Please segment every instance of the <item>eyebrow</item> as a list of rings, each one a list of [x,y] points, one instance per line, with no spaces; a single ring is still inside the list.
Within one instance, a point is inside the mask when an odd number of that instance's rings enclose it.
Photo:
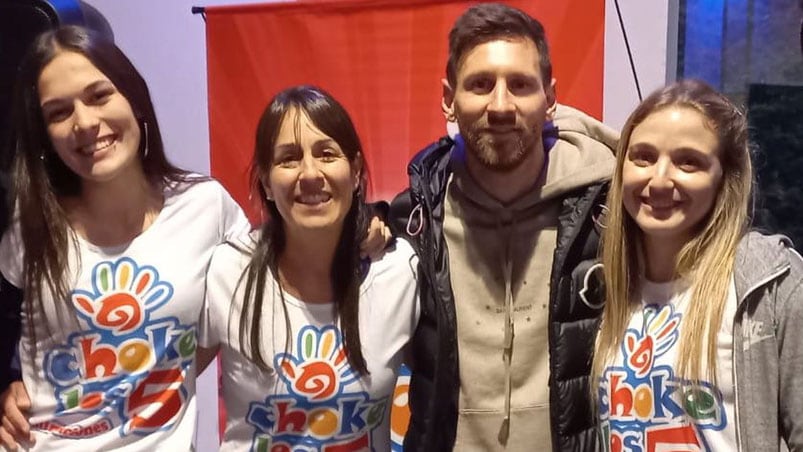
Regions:
[[[111,81],[103,79],[91,83],[85,87],[82,91],[82,93],[92,92],[103,86],[109,85],[113,87],[114,85]],[[61,98],[55,98],[53,99],[49,99],[41,104],[41,108],[43,109],[49,105],[61,103],[65,99]]]
[[[326,138],[324,139],[318,140],[314,143],[313,144],[313,148],[318,148],[324,146],[331,146],[333,145],[339,147],[339,145],[334,139],[330,138]]]
[[[644,142],[636,142],[634,143],[629,143],[626,149],[626,151],[637,150],[643,150],[645,149],[654,150],[655,148],[652,144]]]
[[[540,81],[540,74],[536,72],[532,74],[528,73],[516,69],[506,72],[504,75],[505,78],[516,77],[538,80]],[[494,71],[485,69],[482,69],[475,72],[468,73],[464,76],[464,80],[467,80],[475,78],[488,77],[496,78],[498,74]]]
[[[682,146],[669,150],[673,153],[677,153],[683,155],[687,155],[692,154],[705,158],[718,155],[715,153],[711,154],[696,148],[688,146]],[[631,144],[627,147],[626,152],[629,153],[633,151],[637,152],[642,151],[654,152],[658,150],[652,144],[641,142]]]
[[[293,142],[283,143],[275,145],[275,151],[295,151],[302,146],[296,141]],[[312,145],[313,149],[319,148],[323,146],[330,146],[334,145],[339,147],[339,145],[334,139],[330,138],[326,138],[315,141]]]
[[[286,143],[278,144],[274,146],[274,152],[280,153],[281,152],[292,152],[297,151],[300,147],[299,143],[295,142]]]

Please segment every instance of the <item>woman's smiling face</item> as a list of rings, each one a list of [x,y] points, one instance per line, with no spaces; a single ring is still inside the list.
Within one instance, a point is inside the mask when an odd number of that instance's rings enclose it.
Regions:
[[[292,108],[284,115],[273,151],[273,161],[263,186],[268,196],[273,199],[288,232],[317,231],[336,229],[339,233],[354,198],[354,193],[360,182],[360,164],[350,162],[338,143],[319,129],[302,109]]]
[[[84,181],[105,182],[113,179],[122,173],[140,165],[138,154],[140,148],[141,132],[130,103],[118,90],[114,83],[82,54],[63,50],[43,68],[38,81],[38,89],[44,122],[53,147],[61,161]]]
[[[655,111],[633,129],[622,169],[623,203],[626,210],[647,237],[665,240],[676,240],[678,244],[685,243],[696,234],[699,225],[711,212],[721,185],[723,171],[718,154],[719,144],[718,138],[704,115],[693,108],[682,106],[672,106]]]

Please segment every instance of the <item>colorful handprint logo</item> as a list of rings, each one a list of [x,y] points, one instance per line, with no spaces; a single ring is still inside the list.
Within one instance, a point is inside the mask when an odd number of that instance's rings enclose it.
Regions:
[[[131,258],[122,258],[113,262],[102,262],[93,269],[92,280],[92,291],[74,290],[71,299],[79,314],[86,319],[96,328],[112,332],[116,336],[128,334],[140,328],[146,320],[147,314],[160,306],[172,296],[172,286],[160,280],[156,269],[150,266],[139,267]]]
[[[654,360],[668,351],[676,342],[679,334],[678,329],[681,319],[681,315],[674,312],[673,306],[669,304],[663,306],[649,305],[644,308],[644,323],[641,332],[631,329],[626,330],[623,346],[623,351],[628,367],[634,370],[634,374],[639,378],[645,377],[653,367]]]
[[[349,365],[346,353],[343,347],[341,333],[334,325],[328,325],[320,328],[310,325],[305,325],[298,334],[297,346],[294,354],[281,353],[276,355],[274,362],[275,367],[280,370],[279,375],[285,381],[292,392],[311,401],[323,401],[331,399],[340,393],[343,387],[357,379],[357,375]]]

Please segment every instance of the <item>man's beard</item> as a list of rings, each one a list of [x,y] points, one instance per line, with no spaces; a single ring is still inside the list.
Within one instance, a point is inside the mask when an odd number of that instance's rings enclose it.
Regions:
[[[488,169],[497,172],[509,172],[516,168],[533,152],[538,136],[535,131],[525,128],[517,128],[513,133],[495,134],[488,132],[485,125],[476,123],[466,128],[461,128],[461,135],[465,142],[467,151],[477,158],[482,165]]]

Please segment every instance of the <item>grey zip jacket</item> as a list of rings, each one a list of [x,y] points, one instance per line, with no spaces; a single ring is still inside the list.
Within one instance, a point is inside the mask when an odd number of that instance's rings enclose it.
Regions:
[[[738,304],[734,321],[733,342],[733,359],[737,440],[738,450],[751,452],[760,451],[776,452],[785,449],[783,442],[790,451],[803,451],[803,259],[791,247],[790,241],[782,236],[766,236],[752,231],[744,237],[738,247],[734,275]]]

